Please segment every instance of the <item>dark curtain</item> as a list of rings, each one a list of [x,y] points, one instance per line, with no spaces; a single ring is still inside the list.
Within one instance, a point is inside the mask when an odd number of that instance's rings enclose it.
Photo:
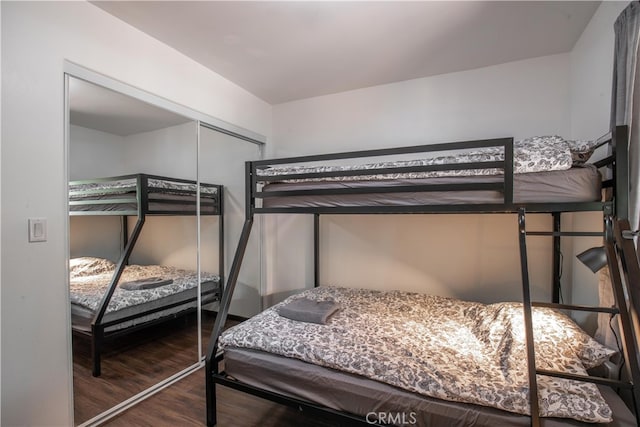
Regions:
[[[632,230],[640,228],[640,193],[639,189],[640,173],[640,145],[638,129],[639,113],[640,84],[638,83],[640,78],[638,64],[638,44],[640,37],[640,2],[633,0],[619,16],[614,24],[615,34],[615,44],[613,78],[611,128],[618,125],[628,125],[630,132],[629,150],[630,176],[630,194],[628,216]]]
[[[640,76],[638,64],[638,51],[640,36],[640,1],[632,1],[621,13],[614,24],[615,38],[611,116],[611,128],[620,125],[629,125],[629,165],[630,173],[629,180],[630,184],[629,193],[629,212],[620,212],[616,214],[621,218],[627,216],[633,230],[640,228],[640,134],[639,130],[640,114]],[[596,333],[596,339],[613,348],[617,348],[616,339],[611,330],[609,316],[601,313],[598,317],[598,329]],[[600,306],[613,306],[614,302],[608,268],[604,268],[600,273],[599,282]]]

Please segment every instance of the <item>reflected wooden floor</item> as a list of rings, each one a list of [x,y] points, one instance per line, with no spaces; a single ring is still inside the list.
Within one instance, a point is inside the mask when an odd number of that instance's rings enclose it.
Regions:
[[[74,420],[76,425],[84,422],[104,411],[197,362],[198,358],[196,322],[195,316],[178,319],[119,338],[107,343],[102,360],[102,373],[100,377],[92,377],[91,372],[90,341],[86,336],[73,336],[74,402]],[[213,316],[209,315],[205,320],[212,323]]]
[[[139,391],[194,363],[197,338],[193,320],[189,323],[180,322],[162,327],[159,331],[143,331],[141,336],[132,335],[130,339],[115,344],[103,360],[102,375],[98,379],[91,376],[88,340],[74,338],[74,379],[75,423],[79,424],[135,394],[132,390]],[[205,373],[203,368],[195,372],[112,419],[103,425],[114,427],[151,426],[155,427],[168,426],[175,427],[204,426],[206,422],[205,387]],[[218,385],[218,427],[334,427],[336,423],[331,423],[321,419],[311,418],[293,409]],[[206,347],[215,316],[204,312],[202,344]],[[225,326],[229,327],[239,322],[230,319]]]

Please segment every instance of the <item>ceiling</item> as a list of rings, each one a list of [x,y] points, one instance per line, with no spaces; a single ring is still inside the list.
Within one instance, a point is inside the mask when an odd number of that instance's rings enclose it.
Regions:
[[[69,119],[71,124],[101,131],[121,136],[126,136],[155,130],[177,125],[188,122],[192,120],[134,98],[76,78],[69,78]]]
[[[273,104],[405,80],[466,70],[530,58],[567,52],[571,50],[600,3],[590,1],[319,1],[94,1],[95,5],[188,56],[269,103]]]

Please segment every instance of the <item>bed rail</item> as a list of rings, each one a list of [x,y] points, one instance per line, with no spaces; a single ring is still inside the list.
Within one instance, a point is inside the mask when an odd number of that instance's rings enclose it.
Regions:
[[[251,201],[250,207],[254,213],[412,213],[442,211],[442,206],[417,205],[365,206],[313,207],[298,207],[274,208],[257,206],[255,199],[262,200],[277,197],[354,195],[411,192],[490,191],[500,191],[503,195],[503,202],[499,204],[477,205],[470,210],[503,210],[503,206],[513,204],[513,138],[496,138],[491,139],[401,147],[293,157],[270,160],[255,161],[250,163],[248,174]],[[262,186],[271,182],[298,179],[356,178],[368,175],[403,174],[468,170],[489,170],[498,169],[503,171],[502,178],[491,182],[481,182],[457,184],[418,184],[394,186],[376,185],[363,188],[345,188],[277,191],[262,191]],[[347,160],[362,161],[369,158],[422,154],[427,156],[459,154],[462,150],[473,150],[495,148],[500,149],[504,158],[500,161],[493,160],[459,163],[452,162],[442,164],[390,167],[384,164],[364,169],[356,169],[341,171],[324,171],[309,173],[293,173],[276,176],[259,175],[259,171],[275,166],[290,165],[308,165],[319,162]],[[450,210],[469,211],[469,205],[448,206]]]
[[[86,215],[197,215],[196,181],[178,178],[172,178],[144,173],[126,175],[71,181],[69,185],[69,198],[70,216]],[[221,202],[222,186],[216,184],[200,183],[200,215],[219,215],[221,211]],[[180,197],[175,199],[161,197],[163,193]]]
[[[497,213],[504,212],[515,213],[523,207],[528,212],[613,211],[612,198],[604,201],[556,203],[514,203],[514,143],[513,138],[490,139],[349,152],[303,156],[248,162],[247,181],[247,215],[266,213],[364,214],[371,213]],[[306,205],[302,202],[295,206],[273,206],[270,200],[293,201],[301,197],[323,196],[327,197],[375,195],[395,193],[463,192],[475,194],[490,191],[501,195],[500,199],[486,203],[423,204],[390,202],[386,204],[360,202],[352,205],[348,204]],[[289,188],[282,190],[271,184],[304,180],[356,180],[360,177],[394,174],[412,174],[428,172],[453,172],[463,170],[473,170],[485,173],[475,179],[471,177],[463,183],[443,183],[415,182],[389,185],[387,180],[368,185],[334,185],[329,188]],[[333,162],[349,160],[353,163],[364,163],[364,159],[379,158],[424,154],[423,158],[452,155],[460,152],[488,148],[498,149],[504,154],[503,159],[458,163],[454,161],[440,164],[418,164],[391,166],[381,161],[363,168],[353,168],[345,170],[335,170],[324,168],[309,171],[304,168],[316,166],[321,162]],[[599,138],[603,144],[611,144],[612,154],[596,164],[596,168],[615,168],[618,163],[613,134]],[[265,175],[263,171],[282,166],[292,166],[291,171],[274,175]],[[487,179],[488,171],[501,171],[492,179]],[[606,180],[603,186],[613,186],[613,180]],[[627,155],[623,148],[621,155]]]

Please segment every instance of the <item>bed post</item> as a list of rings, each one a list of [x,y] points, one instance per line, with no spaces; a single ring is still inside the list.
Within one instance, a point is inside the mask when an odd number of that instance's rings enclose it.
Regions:
[[[560,303],[561,277],[562,266],[561,263],[561,212],[552,212],[553,222],[553,279],[552,302],[555,303]]]
[[[320,227],[320,216],[317,212],[314,215],[314,287],[318,287],[320,285],[319,276],[320,275],[319,270],[319,249]]]
[[[216,405],[216,396],[215,383],[212,376],[213,372],[218,373],[218,364],[216,356],[218,340],[226,322],[231,301],[238,278],[243,259],[249,239],[254,219],[255,199],[253,192],[254,184],[255,168],[254,163],[250,161],[245,163],[246,181],[246,202],[245,211],[246,217],[228,277],[228,281],[224,289],[223,294],[210,338],[205,360],[205,366],[207,426],[211,427],[215,426],[217,422]]]
[[[230,304],[237,281],[242,262],[249,238],[254,218],[250,218],[245,221],[242,232],[228,278],[228,282],[224,288],[223,294],[210,339],[205,362],[206,386],[207,425],[211,427],[216,425],[216,413],[215,384],[211,376],[214,371],[218,372],[216,357],[217,343],[227,318]]]
[[[612,137],[614,145],[615,155],[615,161],[613,165],[613,178],[615,182],[615,216],[619,219],[628,219],[629,211],[628,199],[630,191],[629,182],[628,136],[628,127],[626,126],[617,126],[612,129]]]
[[[124,215],[121,218],[121,224],[122,230],[121,251],[124,251],[128,242],[128,216]]]
[[[522,207],[518,212],[519,236],[522,281],[524,321],[526,340],[527,358],[529,382],[529,394],[531,417],[531,425],[534,427],[540,426],[538,391],[537,383],[534,340],[533,336],[532,305],[530,293],[530,287],[528,269],[526,241],[525,211]]]
[[[93,323],[91,325],[91,348],[92,370],[92,375],[96,377],[100,376],[101,372],[101,353],[102,347],[104,340],[104,329],[102,325]]]
[[[224,235],[224,186],[219,184],[218,189],[218,221],[219,225],[218,229],[219,243],[219,273],[218,271],[219,279],[219,285],[221,289],[224,284],[225,262],[225,254],[224,250],[225,246]]]

